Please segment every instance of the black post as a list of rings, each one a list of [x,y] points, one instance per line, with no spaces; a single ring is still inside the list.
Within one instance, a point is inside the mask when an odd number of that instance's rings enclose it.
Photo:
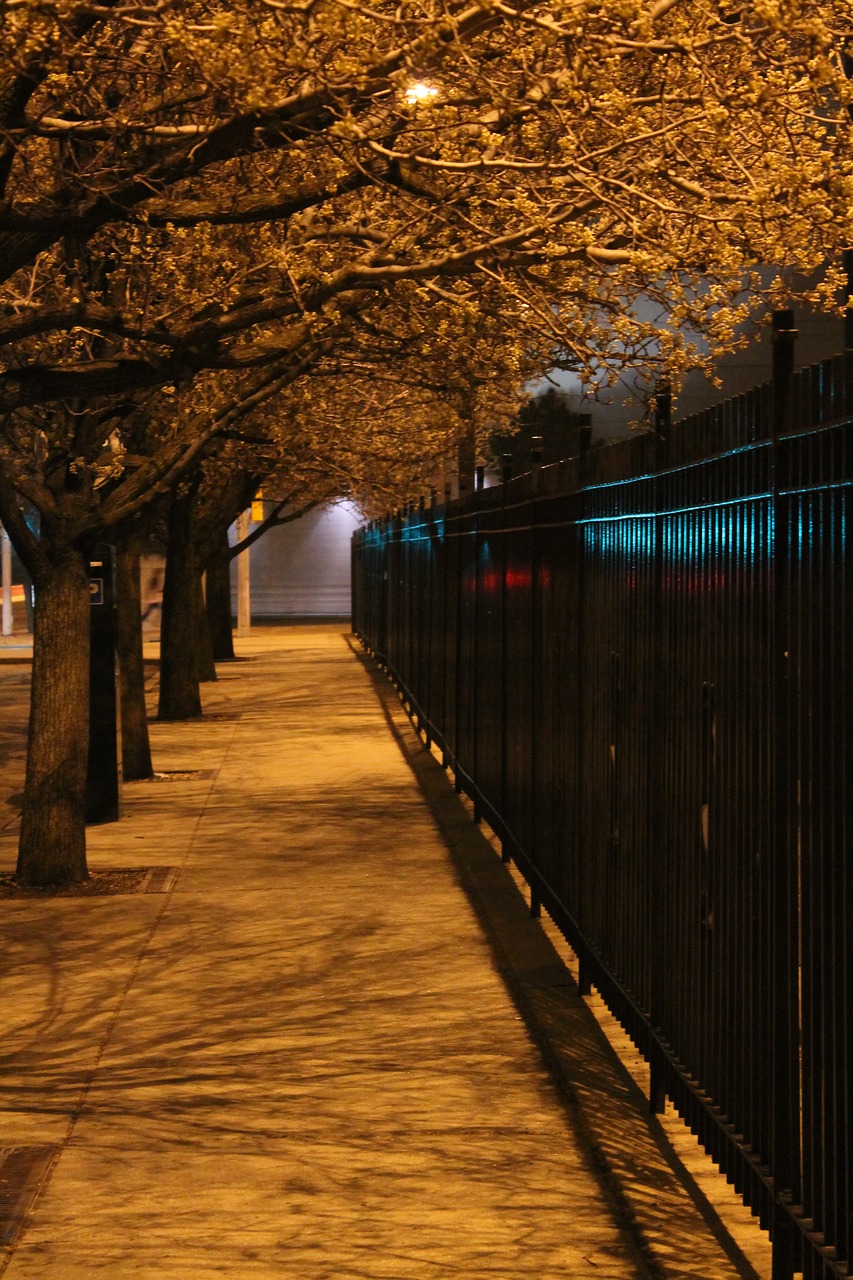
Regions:
[[[796,1268],[794,1228],[783,1202],[799,1203],[799,1149],[797,913],[797,853],[791,818],[795,795],[795,776],[790,756],[789,567],[788,499],[785,495],[784,436],[790,428],[791,398],[796,330],[791,310],[780,310],[773,313],[773,361],[770,478],[771,553],[769,603],[770,616],[772,767],[768,900],[772,946],[769,976],[773,1023],[772,1060],[771,1169],[774,1185],[772,1280],[791,1280]]]
[[[89,566],[90,600],[90,724],[87,774],[86,823],[95,824],[117,821],[120,816],[121,783],[120,714],[117,690],[116,623],[114,584],[114,549],[106,544],[98,544],[91,555]]]
[[[585,543],[585,521],[587,506],[586,487],[589,482],[589,454],[592,436],[592,426],[583,426],[579,433],[579,485],[575,500],[574,541],[574,572],[576,583],[576,656],[574,676],[574,730],[575,762],[574,777],[575,801],[572,821],[573,857],[580,869],[582,880],[586,881],[586,857],[587,843],[584,799],[585,789],[585,762],[586,725],[585,704],[587,633],[586,605],[587,589],[587,555]],[[581,996],[588,996],[591,991],[588,960],[582,948],[577,952],[579,969],[578,988]],[[584,899],[583,887],[579,896]]]
[[[672,395],[671,386],[668,380],[662,380],[655,393],[655,404],[654,429],[658,441],[658,445],[665,459],[671,428],[672,406]]]
[[[476,440],[474,428],[469,426],[462,434],[459,440],[457,457],[458,487],[459,497],[462,498],[470,492],[475,469],[476,455]]]
[[[512,859],[511,845],[506,828],[508,759],[508,706],[507,654],[509,635],[507,620],[507,579],[508,559],[507,545],[509,522],[509,513],[507,507],[507,495],[504,487],[501,497],[500,538],[498,542],[500,559],[500,585],[498,596],[500,615],[500,677],[498,683],[500,703],[500,771],[499,812],[503,829],[501,837],[501,857],[504,864],[509,865]],[[512,455],[506,451],[502,456],[502,485],[506,485],[512,478]]]
[[[587,997],[591,995],[593,985],[591,968],[586,952],[582,951],[578,955],[578,992],[581,997]]]
[[[665,899],[663,880],[665,873],[661,859],[662,831],[662,814],[666,799],[659,763],[663,742],[666,695],[662,682],[667,663],[662,630],[663,584],[664,577],[662,511],[663,476],[668,468],[672,405],[671,386],[664,380],[657,389],[654,425],[655,481],[655,532],[653,580],[652,661],[652,712],[649,725],[647,790],[648,800],[648,928],[650,943],[650,1021],[653,1032],[660,1027],[667,969],[661,912]],[[652,1037],[650,1044],[649,1112],[661,1115],[665,1110],[664,1062],[657,1041]]]

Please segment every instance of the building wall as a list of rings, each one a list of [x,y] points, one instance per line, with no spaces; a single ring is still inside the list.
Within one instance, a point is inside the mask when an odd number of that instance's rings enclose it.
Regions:
[[[340,503],[312,512],[289,524],[270,529],[250,550],[250,587],[252,616],[256,618],[349,617],[351,606],[350,565],[350,538],[362,522],[361,516],[351,504]],[[232,564],[232,608],[236,616],[236,559]],[[233,545],[237,533],[232,527],[231,540]]]
[[[716,369],[723,385],[717,389],[701,372],[689,374],[673,408],[673,416],[676,421],[770,380],[772,355],[770,324],[750,327],[752,339],[748,347],[722,358]],[[573,397],[570,407],[575,411],[590,414],[595,439],[605,440],[630,434],[632,421],[639,417],[637,402],[624,403],[632,391],[630,378],[606,394],[610,403],[592,401],[581,394],[578,380],[570,373],[558,373],[553,380]],[[796,367],[803,367],[820,362],[840,353],[844,346],[844,327],[842,318],[801,309],[794,313],[799,335],[795,348]]]

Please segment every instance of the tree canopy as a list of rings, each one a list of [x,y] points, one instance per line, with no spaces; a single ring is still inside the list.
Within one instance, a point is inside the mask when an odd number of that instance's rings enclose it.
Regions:
[[[76,396],[96,399],[147,386],[167,386],[206,368],[303,367],[376,306],[429,304],[436,296],[470,308],[507,309],[520,337],[535,332],[588,375],[624,357],[661,354],[677,370],[693,322],[725,342],[741,312],[728,306],[757,262],[810,271],[849,244],[853,166],[843,56],[851,34],[845,1],[639,0],[385,4],[338,0],[243,0],[236,4],[6,1],[0,42],[4,78],[0,92],[0,257],[7,280],[0,313],[0,409],[8,411]],[[656,298],[674,329],[639,320],[630,305],[639,295]]]

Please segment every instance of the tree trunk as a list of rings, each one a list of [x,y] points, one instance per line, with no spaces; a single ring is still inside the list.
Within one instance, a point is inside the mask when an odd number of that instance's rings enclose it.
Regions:
[[[144,682],[143,640],[141,610],[140,556],[138,550],[127,544],[118,548],[116,571],[116,599],[117,645],[120,675],[122,754],[123,777],[127,780],[149,779],[153,772],[148,729]]]
[[[215,549],[206,566],[206,608],[214,661],[232,661],[235,657],[233,642],[230,575],[230,560],[227,530],[223,530],[221,535],[217,540]]]
[[[16,877],[26,886],[52,886],[79,882],[87,878],[85,826],[89,716],[89,638],[90,618],[88,561],[76,548],[64,547],[56,556],[49,571],[39,578],[35,602],[32,681],[27,763]]]
[[[202,577],[197,574],[196,583],[195,613],[196,625],[196,651],[199,682],[205,682],[217,681],[217,677],[211,638],[208,623]]]
[[[194,495],[192,490],[187,494],[173,496],[168,517],[167,549],[161,620],[160,659],[160,686],[158,716],[159,720],[180,720],[200,716],[202,711],[198,677],[196,607],[198,583],[192,534]]]

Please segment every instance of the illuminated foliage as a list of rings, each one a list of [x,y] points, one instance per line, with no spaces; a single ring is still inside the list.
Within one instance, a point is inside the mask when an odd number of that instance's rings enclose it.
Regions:
[[[286,358],[292,368],[401,289],[429,304],[437,289],[472,311],[507,312],[520,342],[528,329],[592,378],[623,360],[663,356],[675,372],[690,361],[688,333],[695,324],[724,345],[743,310],[729,305],[757,263],[810,272],[851,242],[850,90],[841,60],[851,30],[848,4],[782,0],[737,6],[729,0],[641,0],[384,4],[243,0],[237,5],[6,2],[0,48],[6,79],[0,98],[5,203],[0,214],[0,258],[9,274],[0,321],[0,409],[169,384],[205,368],[246,368]],[[636,318],[631,303],[649,296],[677,323],[667,331]]]
[[[0,0],[0,513],[35,578],[50,628],[86,640],[84,553],[94,540],[176,483],[216,435],[234,430],[249,408],[277,419],[291,407],[306,449],[370,506],[413,483],[460,435],[502,416],[521,383],[555,363],[573,368],[587,385],[611,384],[625,364],[664,365],[671,379],[735,341],[735,326],[758,304],[758,267],[777,271],[769,295],[779,301],[800,274],[828,266],[816,297],[829,303],[839,291],[839,252],[853,244],[849,0],[394,0],[237,0],[229,4],[174,0]],[[78,669],[64,704],[40,694],[32,727],[21,863],[31,880],[82,875],[81,743],[68,735],[85,715],[85,675]],[[33,687],[56,690],[59,659],[38,619]],[[41,539],[26,532],[23,499],[41,511]],[[61,813],[44,800],[59,778],[67,801]],[[705,358],[693,346],[698,333],[710,344]]]

